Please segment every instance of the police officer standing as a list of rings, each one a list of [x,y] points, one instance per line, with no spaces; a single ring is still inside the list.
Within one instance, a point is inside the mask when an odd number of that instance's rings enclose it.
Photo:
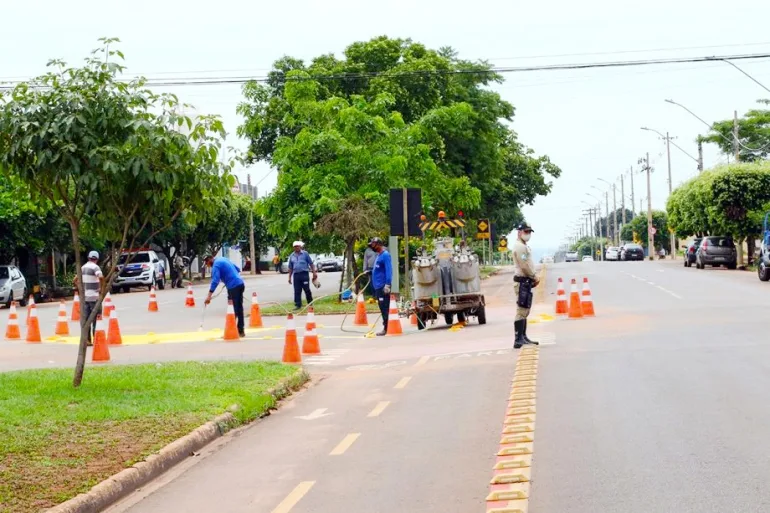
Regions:
[[[515,330],[515,337],[514,348],[519,348],[525,344],[539,345],[539,342],[530,340],[527,336],[527,319],[532,305],[533,295],[532,289],[540,283],[536,275],[531,250],[527,244],[534,230],[524,221],[517,228],[518,236],[513,248],[513,256],[515,268],[514,281],[514,293],[517,304],[517,310],[514,324]]]

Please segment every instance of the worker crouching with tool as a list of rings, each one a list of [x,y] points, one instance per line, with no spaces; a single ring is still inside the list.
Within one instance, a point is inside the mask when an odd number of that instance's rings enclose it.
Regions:
[[[374,290],[375,297],[379,306],[383,322],[383,330],[377,333],[377,336],[384,336],[387,334],[388,320],[392,279],[392,268],[391,257],[380,238],[374,237],[369,242],[369,246],[374,250],[377,255],[372,270],[367,269],[367,273],[371,271],[371,280]]]
[[[518,236],[513,248],[513,256],[515,268],[514,279],[514,292],[517,302],[517,310],[514,324],[515,332],[514,348],[519,348],[526,344],[539,345],[539,342],[530,340],[527,336],[527,318],[530,313],[533,299],[533,288],[539,284],[539,280],[536,275],[531,250],[527,244],[533,232],[532,228],[526,223],[522,223],[517,227]]]

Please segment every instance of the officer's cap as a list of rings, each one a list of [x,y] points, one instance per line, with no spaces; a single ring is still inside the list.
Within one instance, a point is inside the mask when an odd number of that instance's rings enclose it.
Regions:
[[[527,223],[525,222],[521,222],[517,227],[517,231],[529,231],[534,232],[534,231],[531,226]]]

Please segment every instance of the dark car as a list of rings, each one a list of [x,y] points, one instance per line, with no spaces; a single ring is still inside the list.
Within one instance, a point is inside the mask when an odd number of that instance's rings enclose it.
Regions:
[[[691,267],[696,261],[696,254],[702,240],[703,238],[699,237],[694,239],[692,243],[685,249],[684,267]]]
[[[644,260],[644,249],[639,244],[629,243],[622,246],[620,253],[620,260],[626,261],[635,260]]]
[[[334,256],[336,257],[324,258],[320,259],[316,262],[316,266],[319,272],[335,272],[342,271],[342,258]]]
[[[725,266],[729,269],[737,269],[737,252],[732,238],[725,236],[709,236],[702,239],[699,247],[696,252],[696,267],[703,270],[707,264],[716,267]]]

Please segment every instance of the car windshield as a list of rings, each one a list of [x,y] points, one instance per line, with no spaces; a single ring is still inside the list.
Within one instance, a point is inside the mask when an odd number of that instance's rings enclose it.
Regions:
[[[7,267],[0,267],[0,279],[8,279],[9,277],[9,268]]]
[[[133,254],[129,263],[146,263],[150,262],[150,257],[149,253],[137,253]],[[129,257],[129,254],[122,254],[119,260],[119,264],[122,265],[126,263]]]
[[[625,246],[626,248],[627,249],[640,250],[643,248],[639,245],[635,244],[629,244]]]

